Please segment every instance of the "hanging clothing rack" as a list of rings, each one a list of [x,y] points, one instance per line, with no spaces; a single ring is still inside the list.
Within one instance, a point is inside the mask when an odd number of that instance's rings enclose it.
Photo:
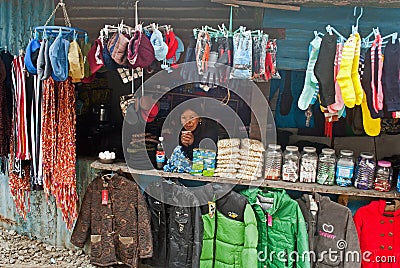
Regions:
[[[50,15],[46,22],[43,26],[38,26],[33,28],[34,34],[39,33],[43,33],[44,36],[50,35],[53,36],[57,36],[61,33],[64,38],[68,37],[72,37],[76,38],[78,37],[87,39],[87,33],[86,31],[79,28],[75,28],[71,26],[71,24],[64,1],[60,0],[60,1]],[[53,16],[54,16],[59,7],[62,9],[65,23],[65,26],[48,26],[48,24]]]

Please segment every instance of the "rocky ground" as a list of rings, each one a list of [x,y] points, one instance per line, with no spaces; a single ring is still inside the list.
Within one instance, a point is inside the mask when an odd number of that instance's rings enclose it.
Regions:
[[[32,240],[27,237],[19,235],[13,230],[10,231],[0,228],[0,267],[62,267],[87,268],[96,267],[89,264],[89,256],[85,254],[82,250],[71,250],[63,248],[59,248],[49,245],[37,240]]]

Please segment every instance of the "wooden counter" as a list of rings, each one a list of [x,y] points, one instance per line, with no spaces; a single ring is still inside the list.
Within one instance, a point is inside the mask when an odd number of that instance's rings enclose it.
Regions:
[[[116,171],[120,169],[124,172],[133,174],[153,176],[161,176],[165,178],[179,178],[187,180],[191,180],[207,182],[212,182],[243,185],[266,187],[277,188],[281,188],[291,190],[332,194],[347,196],[357,196],[377,198],[395,198],[400,199],[400,193],[394,190],[390,192],[381,192],[373,190],[362,190],[352,187],[326,186],[315,183],[302,183],[298,182],[294,183],[282,181],[262,180],[253,181],[233,179],[228,178],[216,177],[193,176],[193,175],[185,173],[173,173],[156,170],[139,170],[128,168],[125,162],[118,162],[111,164],[103,164],[98,161],[94,161],[90,166],[94,169]]]

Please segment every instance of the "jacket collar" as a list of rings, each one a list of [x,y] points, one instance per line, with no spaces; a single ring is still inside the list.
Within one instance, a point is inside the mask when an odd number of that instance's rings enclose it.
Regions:
[[[397,211],[391,212],[387,212],[385,211],[386,205],[386,200],[379,200],[379,213],[385,216],[390,216],[388,217],[392,216],[396,217],[400,215],[400,209],[395,210]],[[400,201],[396,200],[395,202],[400,202]]]
[[[247,190],[249,203],[253,206],[254,205],[259,205],[260,207],[260,201],[258,197],[259,196],[273,198],[273,205],[272,207],[267,209],[268,214],[272,215],[277,211],[279,210],[286,200],[287,198],[291,199],[290,198],[286,193],[287,192],[283,189],[265,189],[255,188]]]

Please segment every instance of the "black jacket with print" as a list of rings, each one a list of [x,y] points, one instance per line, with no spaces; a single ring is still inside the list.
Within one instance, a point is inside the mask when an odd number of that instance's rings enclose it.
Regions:
[[[201,249],[203,233],[203,229],[200,210],[197,199],[191,191],[177,182],[172,182],[161,179],[149,184],[146,188],[145,195],[151,214],[151,223],[154,249],[152,258],[145,260],[144,263],[156,268],[197,268],[200,264]]]

